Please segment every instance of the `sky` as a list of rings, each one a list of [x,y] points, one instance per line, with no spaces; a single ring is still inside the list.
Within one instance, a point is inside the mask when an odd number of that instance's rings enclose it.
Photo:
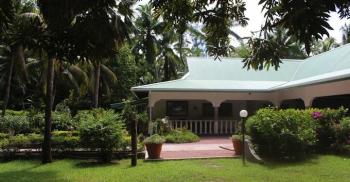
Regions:
[[[252,35],[251,32],[254,32],[259,31],[264,21],[263,13],[261,11],[261,6],[258,5],[259,0],[245,0],[247,9],[245,13],[245,15],[249,18],[248,25],[244,27],[233,27],[232,30],[242,37],[248,37]],[[341,29],[344,24],[348,22],[349,22],[350,24],[350,20],[348,21],[345,19],[340,19],[337,14],[338,13],[331,13],[331,18],[330,16],[329,22],[330,26],[335,30],[329,30],[330,36],[335,38],[339,44],[342,40],[342,34]],[[136,3],[139,4],[145,4],[150,0],[141,0],[143,1]]]

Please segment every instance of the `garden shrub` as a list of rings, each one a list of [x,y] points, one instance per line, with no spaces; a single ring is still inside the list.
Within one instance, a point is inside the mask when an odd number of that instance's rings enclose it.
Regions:
[[[342,107],[338,109],[310,109],[305,112],[309,112],[316,121],[318,125],[316,130],[317,146],[317,150],[320,152],[324,152],[331,151],[338,147],[339,143],[339,139],[338,138],[340,130],[339,131],[339,126],[340,120],[344,117],[345,117],[347,110]]]
[[[45,122],[44,117],[45,119],[45,116],[43,112],[36,111],[34,110],[30,110],[28,113],[28,117],[30,125],[32,132],[37,133],[42,133],[44,130]]]
[[[190,131],[185,129],[176,129],[169,132],[170,133],[165,134],[165,138],[166,142],[171,143],[187,143],[196,142],[200,140],[200,139],[197,135]]]
[[[340,120],[340,131],[338,135],[338,139],[339,138],[341,143],[350,144],[350,117],[345,117]]]
[[[26,135],[22,134],[0,138],[0,147],[4,149],[18,149],[31,148],[35,149],[40,148],[43,141],[43,135],[39,134],[37,134],[31,133],[33,134]],[[80,139],[78,135],[77,137],[77,132],[63,131],[59,131],[57,132],[53,132],[52,139],[52,148],[54,149],[67,150],[76,148],[80,147]],[[62,134],[65,133],[65,135]],[[58,135],[56,134],[59,133]]]
[[[269,157],[273,157],[283,159],[290,159],[299,158],[306,154],[310,146],[314,146],[316,143],[316,134],[315,134],[317,123],[313,119],[311,115],[301,110],[290,109],[284,110],[278,110],[271,108],[265,108],[260,110],[253,116],[249,117],[246,124],[248,134],[252,137],[252,141],[257,147],[259,153],[264,156]]]
[[[8,148],[19,148],[17,149],[24,148],[29,148],[31,146],[31,142],[29,137],[25,135],[21,134],[13,136],[11,136],[9,137],[8,142],[9,140],[9,144]]]
[[[123,129],[123,125],[121,119],[119,115],[110,110],[95,109],[95,110],[79,112],[77,118],[79,118],[81,124],[79,130],[81,141],[84,146],[89,148],[101,150],[104,154],[103,160],[107,162],[111,160],[112,151],[120,147],[122,139]]]
[[[13,135],[18,134],[22,134],[29,133],[31,132],[31,128],[29,123],[27,114],[29,114],[25,111],[17,111],[7,110],[7,112],[5,116],[0,118],[0,132],[7,133],[9,133]]]
[[[338,148],[342,145],[344,139],[341,138],[341,135],[342,131],[340,123],[345,116],[346,116],[347,110],[342,107],[338,109],[310,109],[305,111],[311,114],[313,118],[318,124],[316,131],[317,143],[317,150],[320,152],[324,152],[336,150]],[[345,122],[346,120],[342,121]]]
[[[72,136],[79,136],[79,131],[53,131],[52,134],[52,136],[65,136],[63,137]]]
[[[157,134],[155,134],[151,136],[146,138],[143,142],[145,144],[163,144],[165,141],[164,137],[161,136]]]
[[[52,134],[52,147],[57,149],[64,150],[68,150],[80,147],[80,141],[79,132],[77,131],[53,131]]]
[[[53,136],[52,139],[52,147],[56,149],[65,150],[65,151],[77,148],[80,146],[80,140],[79,136]]]
[[[55,111],[52,115],[52,130],[73,130],[77,128],[78,128],[79,122],[78,124],[77,120],[73,120],[69,112],[65,112]]]

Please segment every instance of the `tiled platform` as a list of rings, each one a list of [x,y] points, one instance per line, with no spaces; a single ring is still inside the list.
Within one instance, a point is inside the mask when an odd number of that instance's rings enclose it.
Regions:
[[[161,155],[161,159],[165,160],[188,159],[212,158],[220,158],[235,157],[235,155],[232,143],[229,137],[202,137],[200,141],[195,143],[175,144],[163,144]],[[146,153],[146,158],[148,156]]]

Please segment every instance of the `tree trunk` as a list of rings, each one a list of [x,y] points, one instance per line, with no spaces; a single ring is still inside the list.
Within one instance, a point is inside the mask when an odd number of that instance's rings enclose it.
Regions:
[[[164,64],[164,68],[163,66],[164,72],[164,76],[163,81],[169,81],[170,79],[170,75],[169,64],[169,60],[167,56],[165,56],[164,61],[165,61]]]
[[[99,102],[99,93],[100,77],[100,72],[101,64],[99,61],[95,66],[95,81],[93,97],[93,108],[98,108]]]
[[[137,164],[137,131],[137,120],[134,112],[132,111],[130,115],[132,116],[129,118],[131,122],[131,149],[132,147],[131,154],[131,166],[136,166]]]
[[[12,78],[14,66],[14,57],[12,57],[11,60],[10,64],[10,68],[8,78],[6,84],[4,99],[4,101],[2,111],[2,117],[4,117],[6,112],[7,107],[10,95],[11,87]]]
[[[42,148],[43,156],[42,163],[48,163],[52,162],[51,145],[51,133],[52,119],[51,114],[52,116],[53,98],[53,91],[54,71],[54,59],[50,58],[49,58],[48,62],[47,79],[46,98],[45,118],[45,125],[44,140]]]

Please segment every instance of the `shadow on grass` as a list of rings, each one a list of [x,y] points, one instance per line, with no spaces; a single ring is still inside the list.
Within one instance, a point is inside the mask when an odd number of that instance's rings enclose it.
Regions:
[[[311,154],[313,155],[308,155],[303,158],[299,159],[289,160],[280,160],[274,159],[268,158],[270,159],[264,159],[264,166],[271,169],[287,167],[295,166],[299,166],[307,164],[318,164],[319,155],[315,154]]]
[[[37,182],[56,181],[60,181],[64,182],[68,180],[63,179],[54,171],[32,171],[32,170],[41,166],[42,165],[38,165],[33,167],[21,170],[17,170],[2,172],[0,172],[0,181],[9,182],[27,181],[30,182]]]
[[[105,167],[119,165],[119,162],[115,160],[116,161],[107,162],[109,163],[98,161],[100,160],[85,160],[87,161],[82,161],[76,164],[74,167],[79,168],[92,168]]]

